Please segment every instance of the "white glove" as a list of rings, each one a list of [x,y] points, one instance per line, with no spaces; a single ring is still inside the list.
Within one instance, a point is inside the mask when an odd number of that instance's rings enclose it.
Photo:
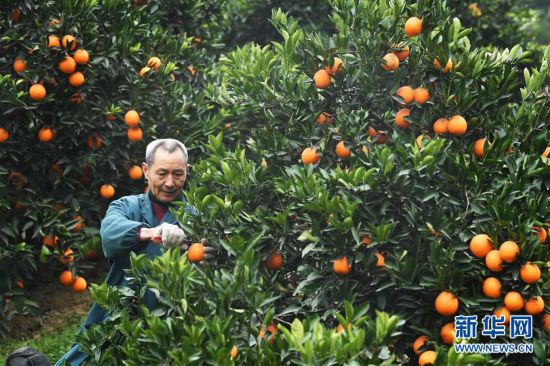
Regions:
[[[154,228],[153,241],[157,241],[156,238],[160,237],[161,245],[168,247],[182,246],[181,245],[185,244],[186,235],[182,229],[176,225],[171,224],[167,223],[162,223],[162,224]]]

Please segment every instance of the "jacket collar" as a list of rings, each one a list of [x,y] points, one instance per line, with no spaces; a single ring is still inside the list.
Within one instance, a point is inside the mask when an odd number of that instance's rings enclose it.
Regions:
[[[141,194],[139,198],[138,198],[140,206],[141,215],[149,226],[152,227],[156,226],[153,212],[152,208],[152,204],[148,194],[146,192],[145,194]],[[176,219],[172,213],[169,208],[164,217],[162,222],[173,224],[177,224],[178,223]],[[182,192],[176,201],[186,201]]]

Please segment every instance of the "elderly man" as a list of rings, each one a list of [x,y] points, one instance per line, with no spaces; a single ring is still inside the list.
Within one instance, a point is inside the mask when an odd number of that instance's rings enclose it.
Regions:
[[[101,224],[100,232],[104,254],[111,264],[106,283],[113,286],[126,286],[127,282],[124,276],[124,270],[130,267],[130,253],[145,254],[150,258],[161,255],[163,248],[179,246],[187,250],[185,233],[179,226],[169,208],[173,201],[184,201],[182,190],[187,177],[187,164],[188,156],[186,147],[179,141],[172,139],[161,139],[151,142],[146,148],[146,162],[141,165],[148,184],[148,193],[123,197],[111,203]],[[86,353],[81,352],[77,343],[73,348],[58,361],[56,365],[80,365],[87,357]],[[82,328],[101,322],[107,318],[107,312],[94,303]],[[153,307],[156,301],[152,293],[148,293],[143,302],[149,307]],[[198,214],[197,209],[187,203],[184,210],[194,216]],[[211,248],[207,248],[206,252],[211,252]]]

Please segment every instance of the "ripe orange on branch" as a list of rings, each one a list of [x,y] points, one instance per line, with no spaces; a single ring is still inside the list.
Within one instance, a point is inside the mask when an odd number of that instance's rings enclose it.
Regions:
[[[267,259],[265,264],[267,269],[271,270],[272,271],[282,268],[283,264],[283,259],[279,252],[273,252]]]
[[[523,298],[521,294],[515,291],[509,291],[504,298],[504,304],[507,309],[513,312],[516,312],[522,310],[524,306],[524,302]]]
[[[340,58],[336,57],[334,57],[334,61],[332,66],[330,67],[328,66],[324,69],[331,75],[336,75],[340,69],[341,68],[343,67],[343,62]]]
[[[486,279],[485,279],[483,283],[482,289],[484,295],[490,298],[499,298],[501,294],[501,290],[502,286],[501,281],[494,277],[490,277]]]
[[[112,198],[115,194],[115,189],[112,185],[108,184],[105,184],[100,187],[100,194],[102,198],[108,199]]]
[[[75,60],[71,57],[70,56],[66,56],[63,60],[59,62],[58,67],[60,71],[67,74],[71,74],[75,72],[76,68],[76,64]]]
[[[340,141],[336,146],[335,151],[336,155],[340,158],[347,158],[351,156],[351,151],[345,146],[344,141]]]
[[[538,265],[528,262],[520,268],[520,277],[522,281],[528,284],[532,284],[535,283],[540,280],[541,276],[541,271]]]
[[[543,312],[544,310],[544,306],[545,304],[543,298],[540,296],[536,296],[535,298],[531,298],[527,301],[525,303],[525,312],[530,315],[537,315]]]
[[[435,134],[439,135],[448,133],[448,124],[449,120],[446,118],[439,118],[434,122],[433,126],[433,130]]]
[[[404,103],[404,104],[408,104],[412,102],[414,99],[415,94],[413,89],[409,86],[402,86],[396,91],[396,95],[402,98]]]
[[[141,179],[143,175],[142,168],[138,165],[133,165],[128,171],[129,177],[133,180],[137,180]]]
[[[484,151],[484,145],[486,141],[486,138],[482,138],[475,141],[473,151],[475,156],[479,159],[481,159],[483,155]]]
[[[82,49],[77,49],[79,50],[76,50],[73,56],[73,58],[77,64],[79,64],[84,65],[88,63],[89,59],[89,54],[86,50]]]
[[[314,78],[315,86],[320,89],[324,89],[329,87],[331,84],[331,77],[329,73],[324,69],[320,69],[314,74]]]
[[[125,124],[129,127],[136,127],[138,126],[140,121],[140,117],[139,113],[135,110],[130,110],[125,114],[124,119]]]
[[[446,324],[441,328],[440,335],[442,340],[445,344],[449,345],[453,344],[455,334],[455,330],[454,323],[451,322]]]
[[[435,308],[437,312],[441,315],[446,316],[450,316],[454,315],[458,311],[459,305],[458,298],[448,291],[443,291],[436,297],[435,304]]]
[[[348,262],[347,256],[343,256],[339,258],[334,260],[333,265],[333,271],[337,274],[341,276],[344,276],[350,273],[351,269],[351,267]]]
[[[48,45],[47,43],[48,48],[57,47],[61,47],[61,43],[60,39],[56,36],[55,35],[51,35],[49,36],[48,37]]]
[[[15,72],[19,73],[25,71],[26,69],[26,62],[23,60],[18,58],[14,61],[13,66],[13,68]]]
[[[414,351],[416,355],[420,355],[422,352],[418,350],[421,350],[419,349],[426,345],[428,341],[428,337],[425,335],[421,335],[423,336],[420,336],[414,341],[413,346],[413,351]]]
[[[127,135],[129,140],[133,142],[140,141],[143,137],[143,132],[141,128],[137,127],[132,127],[128,129]]]
[[[76,48],[77,44],[76,39],[74,36],[70,35],[64,35],[62,39],[62,44],[64,48],[70,47],[70,50],[74,50]]]
[[[503,269],[502,263],[503,261],[500,254],[499,250],[492,250],[487,253],[487,254],[485,258],[486,266],[488,269],[494,272],[501,272]]]
[[[69,84],[74,87],[77,87],[82,86],[85,82],[85,78],[83,73],[78,71],[70,75],[69,80]]]
[[[492,242],[489,236],[485,234],[478,234],[473,237],[470,242],[469,247],[470,250],[476,258],[485,258],[486,256],[493,248]]]
[[[424,88],[420,87],[419,87],[414,90],[414,99],[416,103],[420,104],[424,104],[429,100],[430,96],[428,90]]]
[[[406,108],[403,108],[396,113],[395,120],[395,124],[399,127],[403,129],[406,129],[410,127],[410,122],[408,122],[405,118],[410,115],[410,109]]]
[[[422,20],[417,17],[411,17],[406,21],[405,26],[405,32],[408,36],[412,37],[417,36],[422,33]]]
[[[499,249],[500,255],[503,261],[510,263],[514,262],[517,256],[520,252],[520,248],[519,247],[515,242],[511,241],[504,241],[506,242],[502,243]]]
[[[450,118],[448,124],[447,123],[448,132],[453,135],[458,136],[464,135],[466,133],[467,129],[468,126],[466,121],[463,117],[459,115],[455,115]]]
[[[303,150],[303,151],[301,155],[301,160],[304,165],[315,164],[319,161],[320,158],[315,148],[308,147]]]
[[[87,287],[87,282],[84,278],[79,276],[75,279],[73,285],[72,283],[72,288],[74,292],[76,292],[80,293],[86,291]]]
[[[66,286],[71,285],[74,283],[74,277],[71,271],[67,270],[61,273],[59,278],[62,285]]]
[[[38,138],[40,142],[44,143],[52,141],[55,135],[53,130],[50,128],[41,128],[38,133]]]
[[[2,128],[0,128],[0,143],[2,143],[9,139],[9,133],[6,129]]]
[[[39,101],[45,98],[46,94],[46,90],[44,86],[41,84],[34,84],[30,87],[29,92],[29,94],[30,98],[34,100]]]
[[[383,57],[384,63],[381,64],[382,68],[387,71],[392,71],[396,70],[399,66],[400,62],[398,57],[393,53],[388,53]]]
[[[449,58],[445,67],[443,71],[441,72],[446,73],[452,70],[453,66],[453,64],[452,59]],[[436,58],[435,58],[433,63],[436,69],[441,69],[441,66],[439,60]]]
[[[193,243],[189,248],[187,253],[188,257],[189,262],[199,262],[203,260],[205,256],[204,245],[201,243]]]
[[[154,69],[155,71],[159,71],[158,70],[161,65],[161,61],[158,57],[152,56],[154,57],[150,57],[147,62],[147,66]]]

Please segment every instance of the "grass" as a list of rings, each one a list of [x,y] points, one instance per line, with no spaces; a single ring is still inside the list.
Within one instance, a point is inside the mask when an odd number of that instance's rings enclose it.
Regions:
[[[12,340],[8,340],[0,342],[0,365],[4,365],[7,357],[10,353],[19,348],[25,346],[29,346],[45,354],[51,362],[53,364],[63,355],[67,352],[75,341],[76,334],[80,325],[84,321],[84,316],[76,315],[68,318],[63,322],[58,324],[56,327],[40,333],[34,339]]]

